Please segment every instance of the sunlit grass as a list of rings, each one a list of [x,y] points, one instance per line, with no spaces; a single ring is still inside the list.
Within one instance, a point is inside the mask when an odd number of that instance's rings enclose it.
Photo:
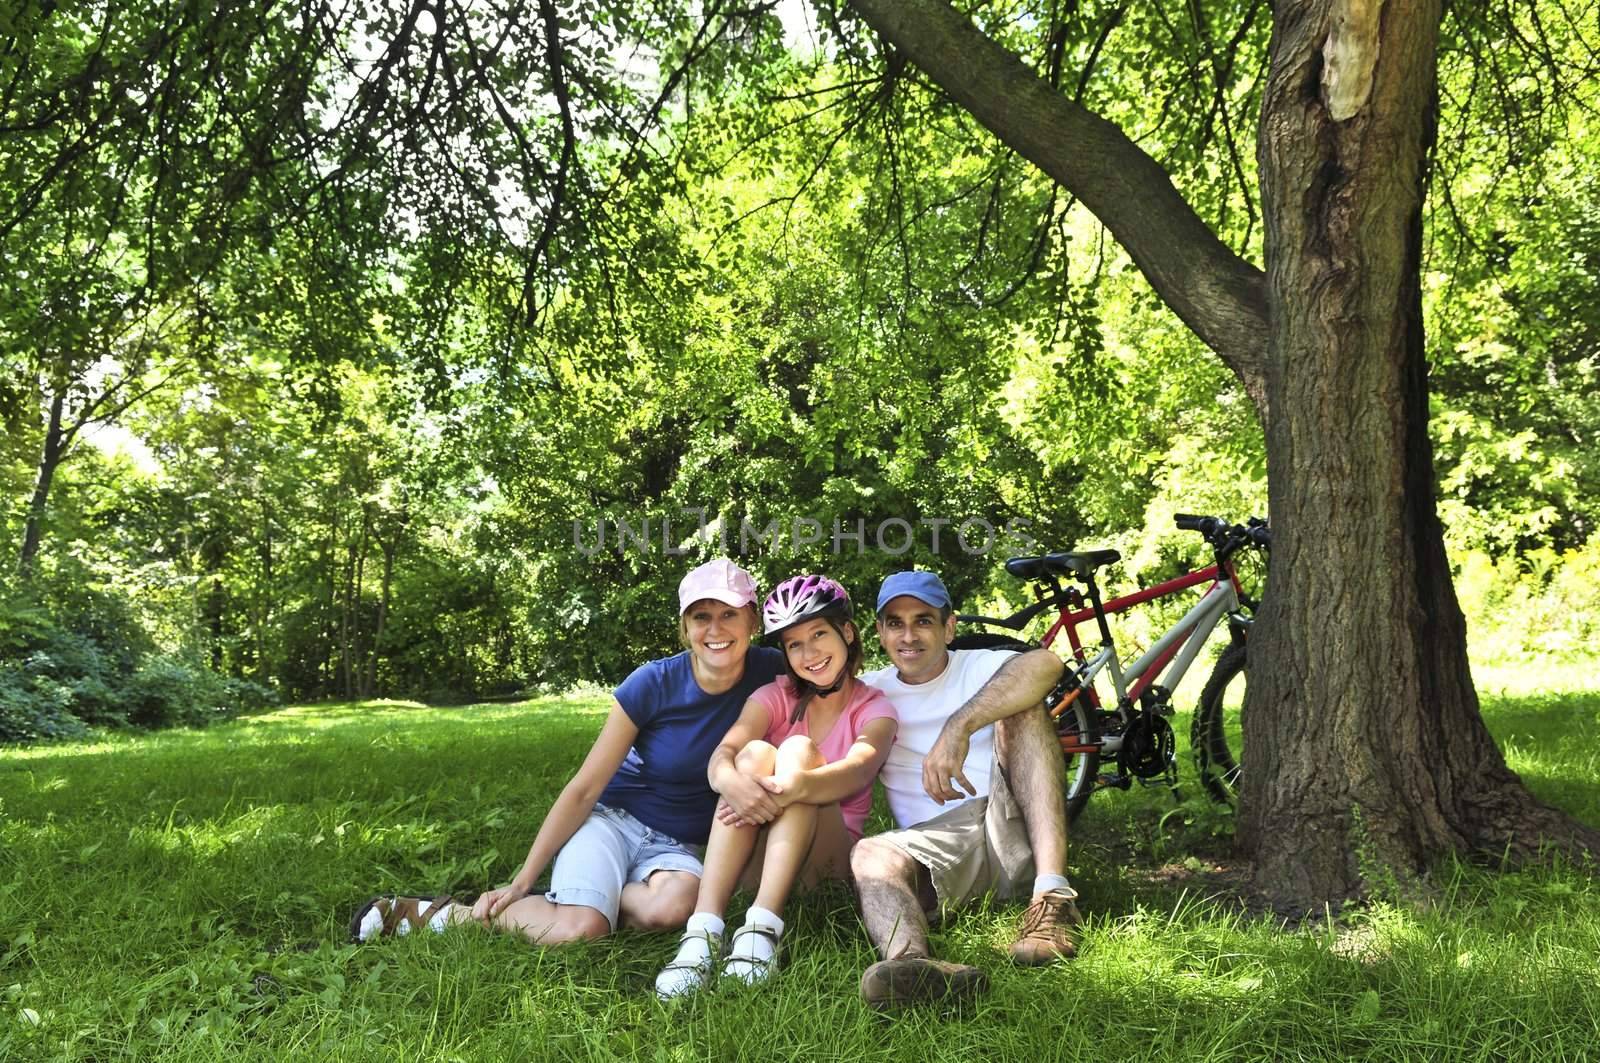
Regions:
[[[343,942],[348,915],[367,895],[384,890],[472,892],[507,879],[523,856],[536,823],[596,733],[608,698],[596,691],[520,704],[433,709],[402,702],[298,706],[202,732],[103,736],[89,742],[0,752],[0,1059],[732,1059],[1070,1059],[1100,1056],[1165,1059],[1585,1059],[1600,1023],[1600,891],[1589,872],[1564,866],[1499,871],[1451,863],[1434,871],[1428,900],[1386,898],[1293,928],[1240,909],[1227,890],[1229,815],[1190,793],[1180,806],[1159,788],[1097,796],[1073,832],[1074,875],[1089,922],[1079,960],[1035,971],[1009,967],[1003,955],[1019,913],[1013,905],[976,909],[949,921],[936,935],[942,954],[989,970],[993,991],[962,1014],[919,1009],[888,1023],[861,1006],[855,982],[872,957],[847,893],[827,890],[791,906],[786,968],[771,987],[723,991],[665,1010],[648,987],[675,944],[672,935],[623,934],[608,942],[549,951],[471,929],[354,948]],[[1485,712],[1514,766],[1544,798],[1600,823],[1600,682],[1574,666],[1534,673],[1486,672]]]

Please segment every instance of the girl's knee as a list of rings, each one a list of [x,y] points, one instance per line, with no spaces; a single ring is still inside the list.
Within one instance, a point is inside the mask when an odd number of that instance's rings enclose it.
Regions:
[[[812,739],[803,735],[790,735],[777,750],[777,763],[784,768],[804,770],[818,767],[825,763],[825,759]]]
[[[776,762],[778,750],[768,742],[758,739],[747,743],[735,757],[735,767],[740,771],[747,774],[770,774]]]

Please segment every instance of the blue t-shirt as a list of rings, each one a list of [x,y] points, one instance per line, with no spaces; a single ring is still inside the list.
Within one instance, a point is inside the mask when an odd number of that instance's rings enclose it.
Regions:
[[[710,754],[738,718],[751,693],[783,673],[783,654],[774,648],[752,647],[747,653],[744,675],[731,689],[717,695],[707,694],[695,680],[689,651],[646,663],[630,674],[615,691],[616,700],[639,729],[633,746],[599,798],[602,803],[625,810],[649,827],[689,844],[706,843],[717,797],[706,779]]]

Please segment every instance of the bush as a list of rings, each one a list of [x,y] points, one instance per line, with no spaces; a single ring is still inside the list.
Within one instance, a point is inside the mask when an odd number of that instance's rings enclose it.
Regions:
[[[0,662],[0,743],[24,743],[38,740],[77,737],[87,731],[84,723],[71,713],[71,693],[68,688],[47,680],[41,682],[14,662]]]
[[[121,701],[120,689],[128,666],[114,658],[88,637],[58,628],[50,628],[23,659],[23,671],[41,687],[50,686],[64,691],[73,714],[90,724],[115,725],[126,722],[126,713]]]
[[[1593,537],[1583,547],[1559,553],[1548,549],[1535,550],[1519,557],[1510,553],[1494,556],[1475,549],[1458,553],[1456,585],[1477,655],[1487,660],[1525,660],[1543,657],[1570,659],[1593,656],[1600,645],[1600,607],[1595,596],[1595,587],[1600,584],[1600,537]]]
[[[154,728],[178,725],[202,726],[216,719],[230,716],[221,678],[210,671],[166,655],[152,654],[143,661],[127,683],[124,694],[128,722],[137,727]]]
[[[89,725],[155,728],[180,725],[201,726],[277,703],[276,693],[258,684],[218,674],[196,657],[131,646],[116,625],[90,624],[92,634],[66,628],[36,603],[0,602],[0,742],[25,742],[82,735]],[[102,609],[99,619],[116,613]]]

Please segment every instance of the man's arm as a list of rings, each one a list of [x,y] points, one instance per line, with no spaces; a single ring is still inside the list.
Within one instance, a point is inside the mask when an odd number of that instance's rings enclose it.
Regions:
[[[1018,654],[1001,666],[985,685],[947,719],[938,738],[924,760],[923,777],[925,791],[939,804],[977,793],[963,772],[971,735],[983,727],[1021,712],[1036,709],[1061,677],[1064,667],[1060,659],[1047,649],[1039,648]],[[952,783],[958,784],[967,793],[961,794]]]

